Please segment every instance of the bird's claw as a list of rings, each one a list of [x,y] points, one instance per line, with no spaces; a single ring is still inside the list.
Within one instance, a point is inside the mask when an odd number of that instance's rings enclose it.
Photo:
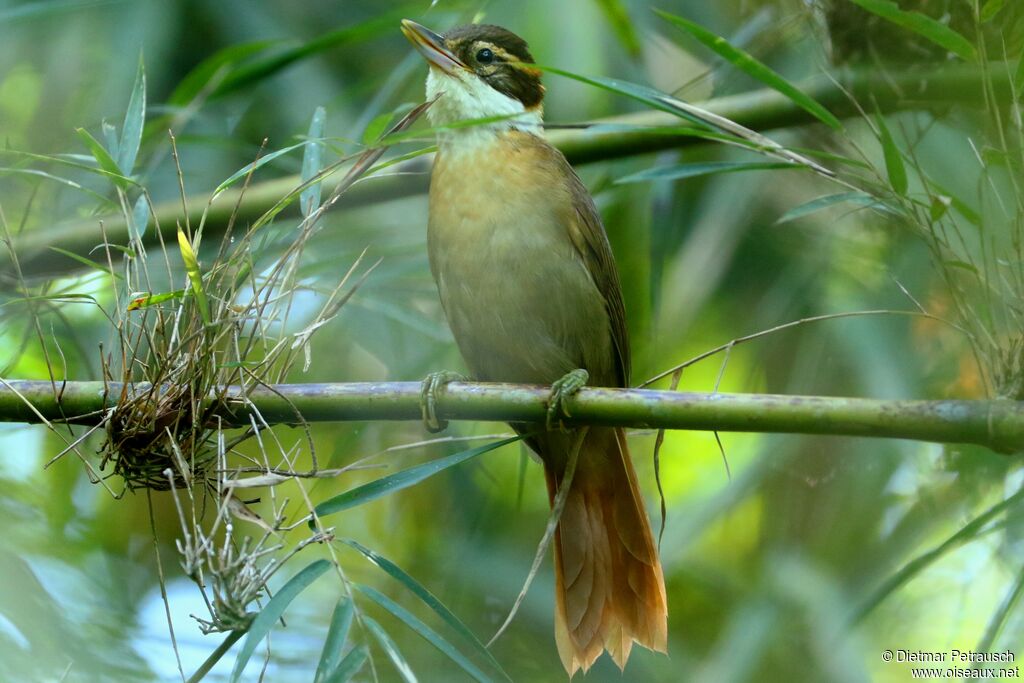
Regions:
[[[436,411],[438,392],[442,390],[447,383],[454,381],[465,381],[465,377],[454,371],[440,371],[429,374],[423,381],[421,385],[420,400],[422,419],[426,430],[431,433],[438,433],[447,428],[448,422],[437,417]]]
[[[589,373],[583,369],[577,369],[570,372],[552,384],[548,400],[546,424],[547,429],[551,430],[556,422],[562,428],[562,417],[572,417],[565,406],[565,401],[570,398],[586,385],[589,380]]]

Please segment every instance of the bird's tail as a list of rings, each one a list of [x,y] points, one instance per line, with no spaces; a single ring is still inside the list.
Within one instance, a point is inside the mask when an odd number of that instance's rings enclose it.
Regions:
[[[667,608],[663,572],[622,429],[591,428],[583,441],[576,470],[555,537],[556,610],[555,619],[556,641],[561,659],[570,677],[581,668],[585,673],[605,649],[620,668],[624,668],[634,642],[655,651],[667,651]],[[545,458],[549,496],[553,502],[563,474]]]

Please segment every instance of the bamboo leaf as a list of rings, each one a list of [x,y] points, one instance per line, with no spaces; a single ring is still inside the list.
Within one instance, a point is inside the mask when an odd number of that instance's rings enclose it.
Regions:
[[[118,171],[111,171],[95,165],[97,161],[93,155],[77,155],[73,154],[53,155],[45,155],[28,152],[13,150],[0,149],[0,154],[6,154],[48,163],[56,164],[72,168],[84,172],[101,176],[110,179],[115,182],[137,185],[133,180],[124,176]],[[9,169],[9,172],[18,172],[31,173],[31,169]],[[95,139],[86,132],[85,134],[96,143]]]
[[[76,131],[80,138],[86,145],[101,169],[107,173],[113,182],[123,189],[127,189],[129,183],[129,179],[125,177],[115,161],[101,143],[86,130],[83,128],[77,128]]]
[[[141,241],[147,230],[150,216],[150,208],[147,195],[141,194],[137,199],[133,209],[132,218],[132,237]]]
[[[394,117],[394,112],[384,112],[373,118],[367,125],[364,131],[361,139],[363,144],[368,146],[378,142],[388,129],[390,123]]]
[[[908,181],[906,169],[900,152],[882,115],[878,113],[876,120],[879,129],[880,137],[888,179],[893,189],[898,195],[905,196],[908,190]]]
[[[1024,94],[1024,52],[1019,59],[1013,81],[1014,81],[1014,91],[1016,96],[1019,100]]]
[[[234,65],[253,55],[281,42],[276,40],[262,40],[228,46],[215,53],[201,62],[186,75],[175,88],[168,100],[169,105],[182,107],[189,104],[219,75],[227,72]]]
[[[123,280],[123,276],[118,273],[114,272],[108,267],[85,257],[65,249],[53,246],[48,246],[50,250],[68,257],[89,268],[114,277]]]
[[[642,54],[642,46],[626,7],[622,0],[595,0],[610,25],[619,41],[631,56],[636,57]]]
[[[213,92],[212,96],[217,97],[255,84],[266,79],[297,62],[343,44],[348,44],[370,38],[386,32],[394,31],[400,19],[406,14],[408,10],[402,9],[374,18],[362,23],[328,32],[305,43],[284,50],[276,54],[242,65],[230,72]]]
[[[980,13],[980,20],[984,23],[991,20],[1002,10],[1006,3],[1006,0],[988,0],[982,7]]]
[[[868,206],[877,205],[877,201],[871,196],[861,192],[844,192],[820,197],[800,205],[788,211],[775,222],[781,224],[808,216],[835,205],[848,202]]]
[[[997,503],[970,521],[943,542],[931,550],[916,557],[882,583],[880,587],[867,598],[853,615],[853,621],[857,622],[867,615],[890,594],[905,584],[931,564],[942,557],[948,552],[952,551],[973,540],[980,534],[988,523],[1024,500],[1024,488],[1009,497]]]
[[[278,158],[299,148],[310,144],[310,141],[304,141],[299,143],[283,148],[267,154],[238,170],[227,179],[218,185],[213,194],[211,201],[239,180],[254,172],[268,163]]]
[[[666,102],[667,95],[654,88],[616,79],[612,79],[599,76],[585,76],[554,67],[534,65],[544,71],[552,73],[615,93],[643,103],[652,108],[672,114],[696,124],[703,129],[710,129],[709,124],[704,120]]]
[[[112,207],[117,207],[117,203],[110,200],[109,198],[91,190],[72,180],[43,171],[35,169],[16,168],[8,167],[0,167],[0,175],[11,174],[33,176],[56,182],[67,186],[90,195],[99,201]],[[96,172],[99,169],[91,169]]]
[[[952,204],[951,198],[943,196],[936,196],[933,199],[929,207],[929,214],[931,222],[936,222],[940,220],[948,213],[948,209]]]
[[[344,683],[351,680],[363,667],[368,657],[368,648],[364,645],[359,645],[347,654],[336,669],[328,676],[324,679],[324,683]]]
[[[308,183],[322,171],[322,156],[324,146],[322,142],[326,113],[324,107],[317,107],[312,117],[308,132],[309,143],[304,152],[301,176],[301,180],[304,185]],[[318,181],[309,185],[300,195],[300,205],[303,215],[307,217],[319,208],[321,199],[321,182]]]
[[[354,604],[348,597],[342,597],[338,602],[334,610],[331,622],[315,675],[314,683],[323,683],[331,673],[338,668],[342,658],[342,653],[354,615]]]
[[[203,286],[199,263],[194,250],[183,230],[179,225],[177,233],[179,247],[193,293],[195,297],[204,323],[208,325],[211,321],[209,306]]]
[[[170,300],[182,298],[185,293],[185,289],[170,292],[157,294],[149,294],[139,297],[134,298],[129,304],[126,310],[129,311],[138,310],[165,302]]]
[[[454,630],[464,637],[482,657],[492,664],[505,680],[512,680],[486,647],[461,620],[425,587],[414,578],[391,561],[372,550],[351,539],[343,539],[342,542],[356,550],[390,576],[401,583],[429,607],[439,616]]]
[[[793,163],[783,162],[707,162],[701,163],[671,165],[656,167],[635,173],[616,180],[616,184],[624,184],[650,181],[667,180],[676,180],[708,175],[749,171],[784,169],[805,169],[806,167]]]
[[[992,616],[981,639],[975,648],[975,652],[986,652],[990,651],[1024,592],[1024,570],[1022,570],[1006,594],[1000,606]]]
[[[970,62],[977,61],[977,51],[967,38],[948,26],[920,12],[901,10],[897,4],[888,0],[850,0],[864,9],[878,16],[913,32]]]
[[[981,227],[981,215],[964,201],[954,194],[949,191],[946,187],[925,176],[923,179],[929,189],[939,195],[939,201],[947,206],[951,206],[956,210],[973,225],[979,228]],[[938,210],[933,204],[931,210],[933,218]]]
[[[239,681],[247,663],[258,645],[281,617],[288,606],[299,594],[330,568],[331,563],[321,558],[309,564],[288,581],[267,603],[253,620],[237,657],[230,679],[233,683]]]
[[[146,77],[143,61],[140,55],[136,78],[130,98],[123,125],[117,153],[117,164],[124,174],[131,175],[134,168],[142,137],[146,114]]]
[[[316,506],[315,510],[317,517],[322,518],[386,496],[415,485],[444,470],[501,447],[520,440],[520,435],[464,451],[420,465],[409,468],[347,491]]]
[[[965,270],[979,276],[979,272],[976,266],[967,262],[961,260],[945,259],[942,262],[944,266]]]
[[[838,119],[822,105],[802,91],[779,74],[746,52],[732,45],[728,41],[690,20],[656,9],[657,15],[685,31],[737,68],[786,96],[796,104],[833,129],[839,129],[843,126]]]
[[[104,140],[107,149],[112,158],[116,158],[118,156],[119,144],[116,127],[109,123],[104,119],[101,124],[101,128]]]
[[[418,683],[418,679],[393,640],[379,623],[370,617],[364,615],[363,622],[372,635],[376,638],[395,666],[403,680],[407,683]]]
[[[355,585],[358,590],[389,612],[448,657],[476,680],[482,683],[492,680],[445,639],[410,612],[384,595],[370,587],[362,585]]]

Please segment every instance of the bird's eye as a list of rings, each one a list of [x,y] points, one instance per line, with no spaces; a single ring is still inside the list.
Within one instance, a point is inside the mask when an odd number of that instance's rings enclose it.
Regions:
[[[483,64],[487,64],[492,63],[494,59],[493,51],[487,48],[483,48],[477,53],[476,58],[477,62]]]

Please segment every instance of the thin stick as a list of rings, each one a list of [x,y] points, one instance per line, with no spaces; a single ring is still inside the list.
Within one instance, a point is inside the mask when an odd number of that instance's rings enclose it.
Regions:
[[[183,682],[186,680],[176,639],[166,586],[155,523],[155,516],[153,507],[151,490],[147,488],[147,504],[154,552],[158,574],[158,579],[162,600],[164,604],[167,623],[172,646],[174,652],[179,673]]]
[[[552,510],[543,536],[539,544],[527,578],[507,617],[499,629],[485,646],[489,648],[506,630],[516,615],[532,583],[547,552],[565,506],[568,495],[571,487],[583,441],[588,431],[589,427],[583,427],[579,431],[567,462],[566,469],[561,481],[558,485],[558,490],[552,505]]]
[[[846,318],[885,315],[898,315],[916,317],[923,317],[943,323],[961,332],[970,338],[970,333],[961,327],[942,318],[924,312],[879,309],[877,310],[856,311],[822,315],[799,319],[742,337],[736,338],[726,343],[702,353],[660,373],[638,385],[637,388],[642,388],[671,375],[678,370],[688,367],[711,356],[729,350],[734,346],[792,328],[807,324],[831,320]]]

